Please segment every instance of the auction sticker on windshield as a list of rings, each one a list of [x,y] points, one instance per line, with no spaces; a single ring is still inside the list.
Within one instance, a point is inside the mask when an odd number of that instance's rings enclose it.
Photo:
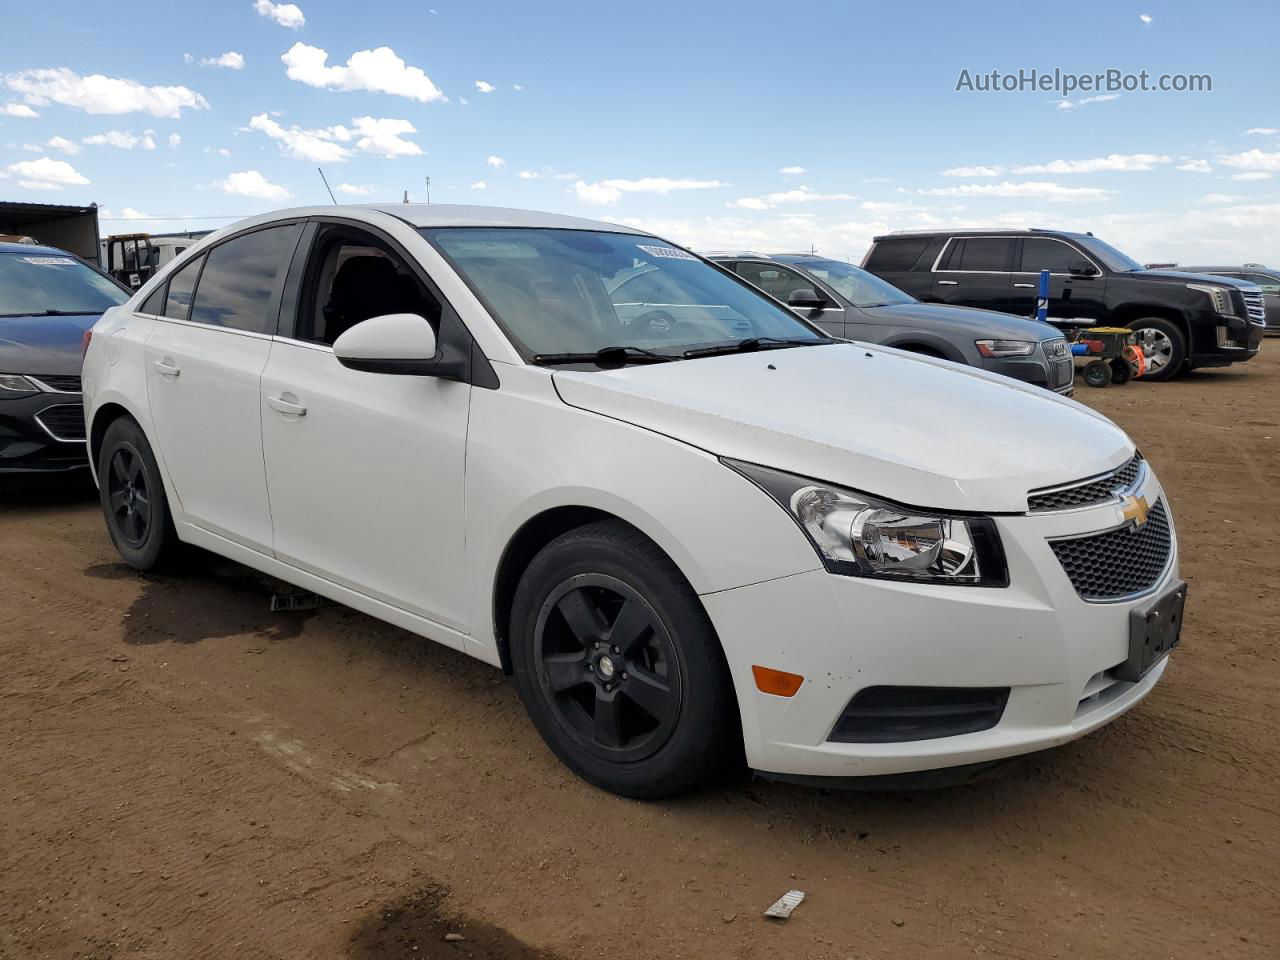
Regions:
[[[25,262],[37,265],[72,265],[76,262],[71,258],[67,257],[49,256],[27,256],[20,258]]]

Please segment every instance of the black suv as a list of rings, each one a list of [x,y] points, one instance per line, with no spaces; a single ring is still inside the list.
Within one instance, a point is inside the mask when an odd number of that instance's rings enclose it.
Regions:
[[[1262,291],[1254,284],[1230,278],[1164,270],[1150,270],[1092,235],[1059,230],[976,230],[901,232],[875,238],[862,267],[922,300],[991,309],[1028,317],[1035,312],[1039,271],[1046,268],[1051,272],[1049,321],[1060,327],[1111,325],[1134,328],[1147,359],[1147,379],[1163,381],[1195,367],[1222,366],[1252,358],[1258,351],[1266,324]]]

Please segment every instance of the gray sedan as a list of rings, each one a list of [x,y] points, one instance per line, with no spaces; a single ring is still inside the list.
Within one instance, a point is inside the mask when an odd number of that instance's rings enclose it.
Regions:
[[[852,264],[807,254],[774,255],[714,253],[707,256],[776,298],[834,336],[891,346],[975,366],[1069,395],[1073,393],[1074,371],[1068,345],[1058,329],[1036,321],[980,309],[923,303],[884,281]]]

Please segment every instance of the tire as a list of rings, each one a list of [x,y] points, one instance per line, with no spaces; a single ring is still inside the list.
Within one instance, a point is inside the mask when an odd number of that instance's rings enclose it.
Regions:
[[[1112,375],[1112,369],[1106,360],[1095,360],[1085,366],[1083,372],[1083,378],[1086,385],[1096,388],[1102,388],[1107,386],[1111,383]]]
[[[1123,358],[1115,358],[1110,361],[1111,373],[1110,378],[1112,383],[1116,385],[1123,385],[1128,383],[1132,378],[1133,373],[1128,361]]]
[[[728,761],[742,756],[738,712],[727,664],[711,623],[692,588],[666,554],[644,535],[619,521],[601,521],[567,532],[543,548],[529,564],[515,592],[509,633],[511,657],[517,689],[536,728],[558,758],[583,779],[613,793],[640,799],[671,797],[691,790],[723,771]]]
[[[1164,318],[1150,317],[1133,321],[1127,326],[1135,332],[1138,347],[1143,350],[1148,365],[1142,379],[1157,382],[1171,379],[1183,373],[1187,360],[1187,347],[1185,335],[1176,324]]]
[[[159,469],[150,445],[138,424],[128,417],[119,417],[108,426],[100,450],[97,465],[100,499],[109,534],[115,547],[126,563],[140,571],[151,571],[162,567],[174,557],[178,544]]]

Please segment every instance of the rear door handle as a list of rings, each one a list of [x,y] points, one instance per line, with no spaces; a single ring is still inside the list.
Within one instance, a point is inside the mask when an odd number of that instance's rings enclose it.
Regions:
[[[1028,283],[1016,283],[1012,285],[1016,288],[1034,289],[1035,285]]]
[[[273,409],[283,414],[300,417],[305,416],[308,409],[303,405],[286,399],[283,397],[268,397],[267,400],[269,406]]]
[[[958,285],[958,281],[948,280],[939,280],[938,283],[940,285]]]
[[[153,365],[155,370],[163,376],[175,378],[180,375],[181,369],[170,359],[166,358],[163,360],[154,361]]]

